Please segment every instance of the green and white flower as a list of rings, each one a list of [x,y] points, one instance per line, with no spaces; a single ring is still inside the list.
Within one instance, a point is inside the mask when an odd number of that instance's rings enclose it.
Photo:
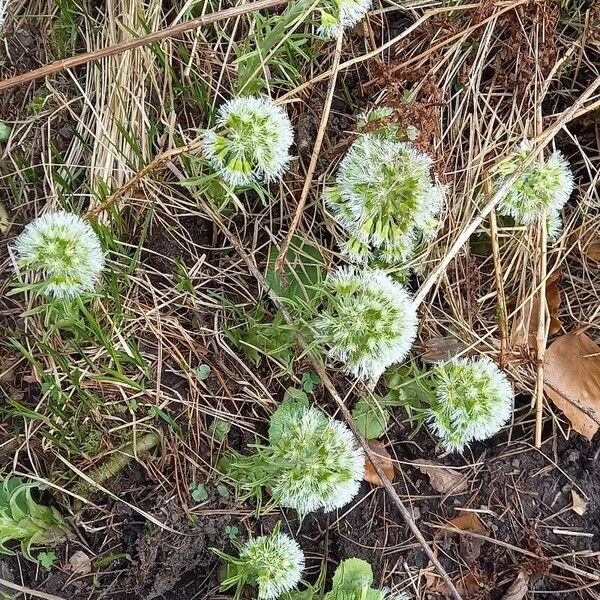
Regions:
[[[279,506],[294,508],[301,516],[320,509],[328,512],[343,507],[355,497],[359,490],[364,473],[365,460],[363,450],[359,448],[352,433],[346,425],[340,421],[330,419],[315,407],[299,411],[295,417],[290,419],[282,433],[269,449],[269,458],[277,467],[275,474],[270,479],[271,493]]]
[[[330,358],[344,363],[347,372],[359,378],[378,378],[390,365],[402,361],[410,350],[416,336],[418,322],[415,308],[407,291],[382,270],[370,269],[357,270],[352,267],[345,267],[329,276],[326,285],[328,295],[325,308],[315,322],[319,340],[328,346]]]
[[[353,27],[362,20],[369,9],[371,8],[372,0],[322,0],[318,8],[321,14],[321,22],[317,31],[318,35],[326,39],[334,39],[341,35],[344,31]]]
[[[431,177],[432,159],[409,144],[371,134],[364,134],[355,141],[341,163],[336,178],[336,185],[325,191],[325,199],[340,224],[350,236],[344,248],[350,259],[356,262],[365,262],[372,254],[390,264],[406,261],[411,256],[417,243],[434,237],[439,225],[439,216],[444,200],[444,188]]]
[[[221,585],[224,590],[237,587],[237,598],[243,586],[248,585],[258,587],[258,600],[275,600],[285,593],[295,588],[299,582],[305,566],[305,557],[297,542],[286,534],[280,533],[278,527],[271,535],[252,538],[243,544],[239,546],[239,559],[214,549],[215,553],[225,560],[228,566],[228,575]]]
[[[547,158],[543,162],[535,161],[529,165],[513,185],[507,195],[498,205],[497,209],[500,214],[511,216],[518,225],[528,225],[550,215],[558,213],[567,202],[573,190],[574,185],[572,173],[567,162],[559,151],[555,151]],[[526,159],[531,155],[533,148],[531,142],[525,141],[515,153],[501,165],[493,176],[493,184],[495,189],[500,189],[504,183],[520,169]]]
[[[240,97],[228,101],[219,108],[216,127],[202,131],[203,151],[205,156],[225,181],[234,186],[243,185],[258,181],[269,182],[281,178],[292,158],[289,153],[294,136],[291,122],[285,110],[266,97]]]
[[[31,275],[42,293],[57,298],[72,298],[92,290],[104,266],[104,256],[98,236],[87,222],[77,215],[60,211],[45,214],[27,225],[24,230],[17,238],[13,247],[16,257],[17,266],[22,273]]]
[[[435,397],[428,410],[428,425],[447,451],[461,451],[472,441],[482,441],[496,434],[508,421],[512,413],[514,392],[507,377],[490,358],[482,357],[476,358],[455,358],[447,362],[435,366],[431,374],[431,379]]]

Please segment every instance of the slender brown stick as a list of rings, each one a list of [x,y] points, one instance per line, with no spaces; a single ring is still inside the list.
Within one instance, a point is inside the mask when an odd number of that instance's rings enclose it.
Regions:
[[[0,578],[0,586],[4,587],[26,594],[39,598],[47,600],[67,600],[63,597],[57,596],[43,592],[34,590],[30,588],[19,585],[4,579]]]
[[[288,4],[288,0],[258,0],[252,2],[201,16],[195,19],[167,27],[158,31],[135,38],[129,39],[107,47],[53,62],[36,69],[0,82],[0,91],[1,91],[51,75],[66,69],[72,68],[154,43],[159,42],[170,37],[174,37],[191,30],[226,19],[253,12]]]
[[[491,240],[497,298],[497,318],[500,334],[500,357],[499,362],[501,367],[505,367],[508,349],[508,315],[503,283],[502,269],[499,246],[496,210],[491,210],[489,217],[490,234]],[[487,198],[492,196],[491,179],[487,178],[484,185]]]
[[[281,276],[287,253],[294,234],[301,220],[309,193],[311,189],[313,179],[321,149],[333,99],[340,61],[343,37],[343,32],[338,36],[337,40],[331,73],[326,94],[325,103],[310,162],[298,205],[288,232],[281,245],[280,253],[275,263],[275,271]]]
[[[313,367],[330,394],[342,415],[358,441],[382,482],[383,486],[427,556],[437,570],[454,600],[463,600],[448,574],[435,555],[405,506],[377,459],[377,457],[360,434],[351,413],[344,402],[322,364],[307,348],[307,343],[299,334],[297,337],[300,347],[304,350]],[[288,324],[295,324],[294,319],[280,300],[277,294],[272,290],[262,274],[257,268],[237,237],[230,232],[217,213],[204,202],[205,209],[217,226],[235,249],[259,284],[265,289],[270,299],[281,313]]]

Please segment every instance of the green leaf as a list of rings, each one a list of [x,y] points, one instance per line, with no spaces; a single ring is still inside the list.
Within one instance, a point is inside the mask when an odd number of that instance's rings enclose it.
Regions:
[[[275,270],[275,263],[280,253],[280,249],[274,245],[269,249],[268,266],[265,274],[265,278],[270,286],[277,295],[288,300],[294,307],[300,309],[304,307],[317,297],[319,286],[325,278],[325,261],[319,248],[310,242],[298,236],[293,236],[286,257],[286,262],[283,269],[281,281]]]
[[[37,556],[37,560],[39,564],[48,569],[52,567],[57,559],[56,554],[52,551],[47,552],[40,552]]]
[[[319,376],[315,373],[309,372],[305,372],[302,377],[302,382],[304,391],[308,394],[311,394],[315,387],[321,384],[321,380]]]
[[[294,388],[287,388],[283,401],[271,417],[268,433],[269,440],[271,444],[276,443],[281,437],[289,422],[293,419],[297,417],[299,413],[305,409],[309,404],[307,394],[301,390]]]
[[[367,439],[377,439],[387,430],[390,416],[389,411],[378,403],[376,398],[371,399],[367,398],[361,398],[355,405],[352,411],[352,415],[356,423],[358,429],[362,436]]]
[[[201,364],[195,370],[196,374],[201,381],[207,380],[210,374],[211,370],[211,369],[209,365],[205,364]]]
[[[0,122],[0,142],[2,142],[7,141],[10,137],[12,130],[12,128],[5,123],[1,121]]]
[[[209,427],[209,431],[215,441],[219,442],[223,441],[229,432],[231,428],[231,423],[222,419],[215,418]]]
[[[198,483],[192,483],[189,489],[192,497],[195,502],[200,503],[206,501],[208,498],[208,493],[204,484]]]
[[[221,498],[225,499],[229,498],[230,494],[229,488],[226,485],[222,484],[218,484],[217,487],[217,491]]]
[[[369,588],[373,581],[373,573],[370,564],[361,559],[355,558],[350,558],[341,562],[334,574],[332,582],[332,591],[345,590],[359,590],[365,587]]]

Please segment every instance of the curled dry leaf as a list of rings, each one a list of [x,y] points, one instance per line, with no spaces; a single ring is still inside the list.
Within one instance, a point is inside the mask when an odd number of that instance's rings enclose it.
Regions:
[[[571,491],[572,497],[572,510],[577,514],[581,516],[586,512],[587,508],[587,503],[576,491],[572,489]]]
[[[8,212],[4,204],[0,201],[0,233],[5,234],[8,230],[10,221],[9,217]]]
[[[524,571],[520,571],[517,577],[513,583],[507,591],[501,600],[522,600],[525,596],[528,590],[529,580],[529,576]]]
[[[462,341],[453,337],[432,337],[427,340],[424,345],[424,352],[421,356],[421,360],[425,363],[433,364],[443,360],[447,360],[465,351],[469,346]]]
[[[376,457],[378,465],[381,466],[388,479],[392,482],[394,481],[394,469],[392,460],[390,455],[382,444],[377,440],[367,440],[368,445]],[[382,486],[383,484],[381,479],[370,461],[366,458],[364,480],[377,486]]]
[[[589,243],[588,243],[584,249],[584,252],[587,258],[595,262],[600,262],[600,239],[598,240],[593,240]]]
[[[590,441],[599,429],[600,415],[600,347],[584,333],[579,334],[571,333],[558,338],[550,345],[545,354],[544,389],[548,397],[565,415],[575,430]]]
[[[468,483],[467,478],[458,471],[431,460],[421,459],[409,462],[429,477],[430,483],[433,489],[441,494],[456,493],[463,492],[466,488]]]
[[[518,347],[525,347],[537,352],[537,331],[539,323],[540,305],[540,295],[538,293],[526,301],[519,312],[515,317],[511,334],[511,344],[513,348]],[[557,271],[550,275],[546,282],[546,303],[550,319],[548,335],[554,335],[559,332],[562,324],[558,317],[561,300],[560,291],[558,286],[561,277],[561,273]]]
[[[69,559],[70,570],[77,575],[86,575],[90,573],[92,569],[90,558],[82,551],[76,551]]]
[[[472,532],[487,536],[489,531],[476,513],[470,512],[466,512],[453,519],[448,522],[448,526],[457,529],[467,532]],[[460,535],[460,554],[467,563],[473,563],[480,553],[482,545],[485,543],[485,540],[466,535]],[[454,532],[451,532],[445,531],[445,535],[458,535]]]

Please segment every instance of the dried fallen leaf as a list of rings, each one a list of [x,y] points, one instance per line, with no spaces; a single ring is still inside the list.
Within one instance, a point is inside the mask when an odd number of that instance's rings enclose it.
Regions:
[[[443,494],[454,493],[460,492],[466,489],[468,483],[466,478],[458,471],[431,460],[420,459],[410,462],[422,472],[428,476],[432,487],[436,491]]]
[[[600,240],[593,240],[587,244],[584,250],[585,255],[591,260],[595,262],[600,262]]]
[[[560,337],[551,344],[545,353],[544,390],[553,403],[563,412],[575,430],[590,441],[599,428],[600,412],[600,347],[584,333],[579,334],[571,333]]]
[[[587,503],[576,491],[572,489],[571,491],[572,497],[572,510],[577,514],[581,516],[586,512],[587,508]]]
[[[529,577],[524,571],[520,571],[518,575],[513,583],[507,591],[501,600],[522,600],[525,596],[528,590]]]
[[[466,512],[448,522],[448,526],[457,529],[467,532],[472,532],[488,536],[489,532],[484,524],[476,513]],[[464,536],[460,535],[460,554],[467,563],[473,563],[480,553],[482,545],[485,543],[485,540],[466,535]],[[444,531],[444,535],[458,535],[454,532]]]
[[[540,298],[539,293],[526,301],[515,318],[511,334],[511,343],[512,347],[527,347],[537,352],[537,332],[539,323],[540,303]],[[556,270],[546,281],[546,304],[550,318],[548,334],[553,335],[559,332],[562,324],[558,316],[561,300],[560,292],[558,285],[562,274]]]
[[[433,364],[442,360],[447,360],[463,352],[467,349],[468,345],[456,338],[452,337],[432,337],[427,340],[424,345],[424,351],[421,355],[421,360],[425,363]]]
[[[5,234],[8,230],[10,222],[8,212],[4,204],[0,201],[0,233]]]
[[[377,440],[368,440],[367,442],[370,448],[375,455],[379,466],[381,466],[385,474],[390,481],[394,482],[394,469],[392,460],[390,455],[381,443]],[[366,458],[364,480],[377,486],[382,486],[383,484],[372,463]]]
[[[77,575],[85,575],[90,573],[92,569],[90,558],[82,551],[76,551],[69,559],[70,570]]]

